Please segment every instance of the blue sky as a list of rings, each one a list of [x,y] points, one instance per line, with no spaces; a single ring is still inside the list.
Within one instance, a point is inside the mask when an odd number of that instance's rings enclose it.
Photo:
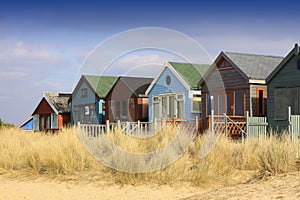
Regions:
[[[214,59],[222,51],[228,51],[263,54],[285,56],[293,47],[295,43],[300,41],[300,27],[298,23],[300,18],[299,5],[296,1],[252,1],[246,2],[210,1],[206,2],[194,1],[151,1],[147,2],[141,1],[110,1],[106,2],[96,1],[32,1],[28,0],[19,2],[15,1],[1,2],[0,11],[0,119],[17,125],[30,116],[41,99],[43,91],[71,92],[80,67],[88,53],[97,45],[113,35],[129,29],[144,27],[159,27],[171,29],[184,33],[198,42],[208,53]],[[120,61],[124,66],[126,61],[130,60],[130,64],[151,61],[163,64],[163,61],[173,57],[160,52],[148,51],[141,53],[127,55],[126,59]]]

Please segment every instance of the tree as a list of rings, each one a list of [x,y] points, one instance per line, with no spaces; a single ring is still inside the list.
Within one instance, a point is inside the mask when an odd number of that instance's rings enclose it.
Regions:
[[[2,121],[0,117],[0,128],[2,125]]]

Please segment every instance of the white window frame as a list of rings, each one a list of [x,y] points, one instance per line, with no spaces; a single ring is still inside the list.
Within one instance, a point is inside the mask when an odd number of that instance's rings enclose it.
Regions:
[[[200,111],[196,110],[194,110],[193,105],[193,101],[194,95],[200,95],[201,101],[201,103],[202,104],[202,98],[201,91],[192,91],[191,94],[191,113],[195,113],[200,114],[202,113],[202,106],[203,105],[200,105],[200,109],[201,109]]]
[[[158,113],[159,118],[162,118],[162,108],[163,110],[162,101],[162,97],[168,97],[167,100],[167,114],[169,117],[170,113],[169,107],[170,101],[170,96],[174,96],[174,115],[175,115],[177,119],[178,117],[177,102],[180,101],[184,102],[183,103],[183,116],[185,116],[185,94],[183,93],[174,93],[170,94],[161,94],[152,96],[152,119],[154,119],[154,108],[153,104],[159,104],[159,115]]]

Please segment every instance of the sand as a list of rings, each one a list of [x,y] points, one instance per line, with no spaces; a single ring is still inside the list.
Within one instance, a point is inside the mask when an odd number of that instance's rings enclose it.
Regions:
[[[0,200],[13,200],[26,199],[37,200],[72,199],[76,200],[83,199],[150,199],[160,200],[158,199],[184,199],[188,200],[201,199],[300,199],[300,172],[295,172],[287,174],[273,177],[268,177],[267,180],[259,180],[251,183],[241,184],[235,186],[212,190],[195,187],[182,186],[174,187],[169,186],[149,185],[134,186],[128,185],[122,186],[115,184],[106,184],[100,186],[92,183],[87,184],[78,182],[80,183],[61,182],[50,180],[21,181],[8,179],[0,175]]]

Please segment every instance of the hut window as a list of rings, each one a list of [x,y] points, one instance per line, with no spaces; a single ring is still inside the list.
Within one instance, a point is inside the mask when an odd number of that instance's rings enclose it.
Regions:
[[[184,95],[182,94],[178,94],[176,95],[177,111],[177,118],[183,118],[184,116]]]
[[[193,94],[192,105],[192,112],[195,112],[200,113],[201,111],[201,94]]]
[[[83,88],[82,90],[81,88],[81,97],[83,98],[87,97],[87,88]]]
[[[159,117],[159,104],[160,106],[159,101],[159,97],[157,96],[153,96],[152,105],[153,109],[152,107],[153,113],[153,119],[158,119]]]
[[[291,114],[294,115],[299,115],[300,113],[300,109],[299,102],[300,100],[299,95],[300,91],[300,87],[296,87],[294,88],[277,88],[275,89],[274,98],[274,106],[275,120],[286,120],[287,118],[287,112],[289,105],[291,108]]]
[[[115,106],[116,114],[116,119],[120,119],[121,111],[121,105],[120,101],[115,101],[115,104],[116,108]]]
[[[33,115],[33,130],[37,131],[38,129],[39,131],[39,115]]]
[[[89,106],[85,106],[85,115],[89,115]]]
[[[234,105],[235,115],[238,116],[244,116],[245,114],[245,90],[238,90],[234,91]]]
[[[211,110],[213,109],[212,105],[214,104],[214,98],[213,94],[212,96],[209,94],[207,94],[207,100],[206,98],[207,104],[207,115],[211,115]]]
[[[127,100],[123,100],[122,103],[122,116],[123,118],[127,118],[128,103],[128,101]]]
[[[233,116],[233,91],[227,91],[226,94],[226,114],[231,116],[232,114]]]
[[[50,129],[50,116],[47,116],[46,119],[46,129]]]
[[[300,70],[300,57],[297,61],[297,69]]]
[[[166,79],[166,84],[169,85],[170,85],[171,81],[171,77],[169,76],[167,76]]]
[[[231,64],[229,63],[225,60],[223,60],[218,67],[220,69],[224,69],[231,68]]]

